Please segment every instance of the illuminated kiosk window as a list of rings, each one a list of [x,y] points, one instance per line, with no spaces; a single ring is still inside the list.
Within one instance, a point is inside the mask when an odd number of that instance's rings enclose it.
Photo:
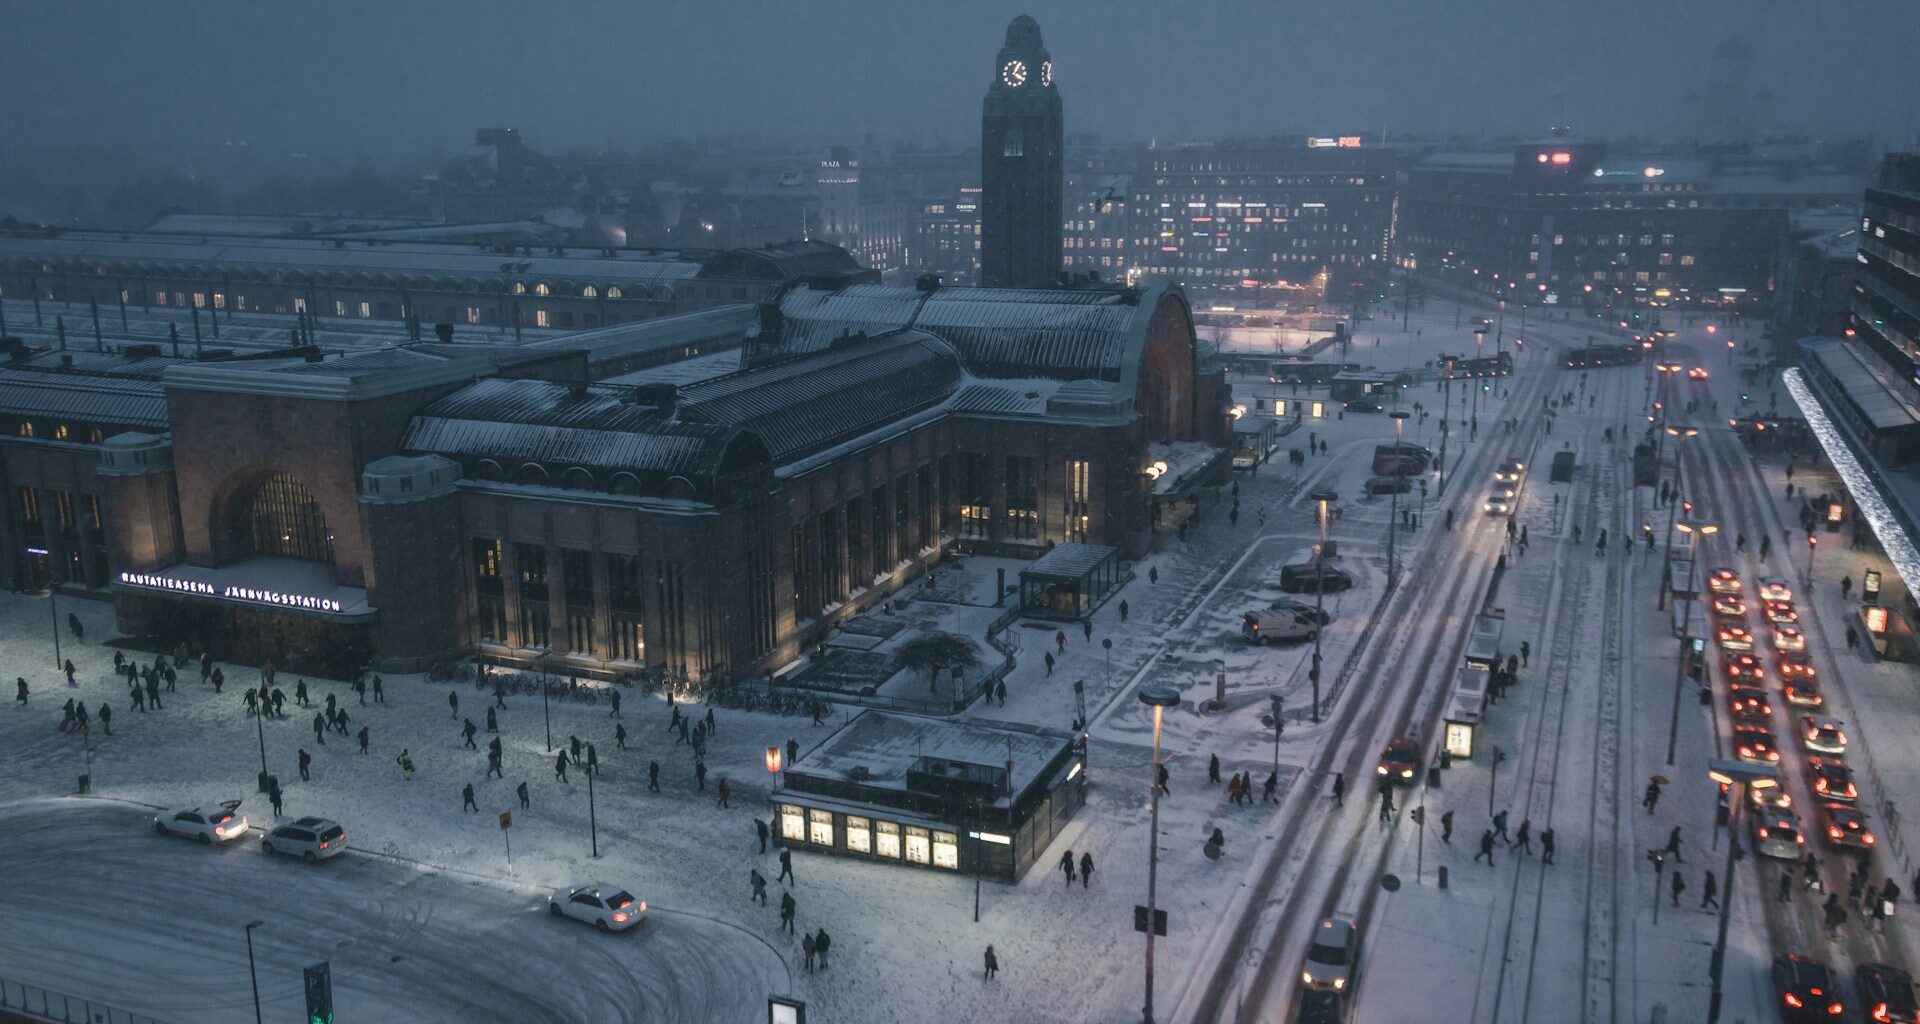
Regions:
[[[897,823],[882,821],[876,823],[875,852],[880,856],[899,860],[902,854],[900,827]]]
[[[1285,399],[1275,399],[1273,402],[1273,411],[1274,415],[1283,417],[1287,415],[1287,409],[1288,401]]]
[[[930,864],[931,836],[928,829],[908,825],[905,829],[905,859],[911,863],[925,865]]]
[[[815,844],[825,846],[835,846],[832,812],[818,809],[810,809],[808,813],[809,823],[808,839]]]
[[[937,831],[933,833],[932,860],[934,866],[952,870],[958,870],[958,852],[957,837],[954,833]]]
[[[781,834],[784,839],[798,842],[805,840],[805,817],[802,807],[782,804],[781,809]]]
[[[1325,414],[1325,405],[1323,402],[1315,401],[1310,403],[1308,414],[1310,418],[1324,418]]]
[[[846,848],[850,851],[860,853],[872,853],[872,832],[870,819],[863,817],[850,815],[845,818],[846,840]]]

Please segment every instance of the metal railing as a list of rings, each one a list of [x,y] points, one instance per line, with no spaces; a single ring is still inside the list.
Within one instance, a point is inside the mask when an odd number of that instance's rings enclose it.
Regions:
[[[62,1024],[166,1024],[156,1018],[126,1011],[91,1000],[0,977],[0,1017],[16,1017],[35,1022],[44,1021]]]

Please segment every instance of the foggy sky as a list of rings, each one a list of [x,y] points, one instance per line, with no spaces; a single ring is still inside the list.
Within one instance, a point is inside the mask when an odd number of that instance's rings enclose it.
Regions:
[[[962,2],[838,0],[548,0],[512,4],[495,0],[259,0],[241,1],[0,0],[0,133],[24,147],[198,147],[240,140],[268,150],[328,149],[387,157],[466,146],[477,125],[517,126],[538,149],[642,148],[658,141],[751,132],[784,139],[858,143],[866,133],[964,143],[977,138],[978,106],[1008,19],[1029,12],[1040,21],[1065,99],[1069,128],[1120,140],[1167,140],[1301,131],[1535,134],[1561,120],[1587,135],[1685,138],[1693,127],[1708,54],[1731,33],[1749,44],[1754,88],[1775,94],[1770,126],[1827,137],[1871,131],[1888,147],[1913,146],[1920,80],[1904,62],[1920,49],[1920,10],[1904,0],[1752,0],[1741,5],[1721,0],[1343,0],[1310,4],[1281,0],[1043,0]]]

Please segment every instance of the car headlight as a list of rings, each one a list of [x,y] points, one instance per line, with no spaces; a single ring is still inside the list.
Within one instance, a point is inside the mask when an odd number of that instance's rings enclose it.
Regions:
[[[1313,978],[1311,972],[1302,972],[1302,984],[1312,984]]]
[[[1388,774],[1388,769],[1385,765],[1381,765],[1376,767],[1378,774],[1383,775]]]
[[[1345,978],[1335,978],[1333,981],[1333,987],[1337,990],[1343,990],[1347,982]]]
[[[1403,769],[1400,774],[1404,778],[1412,778],[1413,774],[1412,769]]]

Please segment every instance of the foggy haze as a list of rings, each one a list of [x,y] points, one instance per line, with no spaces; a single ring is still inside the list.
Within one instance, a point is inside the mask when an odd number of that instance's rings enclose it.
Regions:
[[[541,149],[641,149],[660,141],[756,133],[768,139],[856,143],[865,135],[969,144],[1004,25],[1023,11],[1038,18],[1059,69],[1069,129],[1120,140],[1179,139],[1301,131],[1536,134],[1559,122],[1585,133],[1683,139],[1692,132],[1709,54],[1731,35],[1751,49],[1751,87],[1773,98],[1754,120],[1764,131],[1873,135],[1883,147],[1912,142],[1917,84],[1900,59],[1920,48],[1920,15],[1909,5],[1873,3],[1670,4],[1645,0],[1552,4],[1475,0],[1464,3],[1100,2],[1083,0],[959,3],[809,0],[805,2],[297,3],[4,3],[0,86],[10,98],[5,130],[14,153],[93,149],[176,154],[234,142],[286,153],[325,149],[385,162],[467,145],[478,125],[518,126]]]

